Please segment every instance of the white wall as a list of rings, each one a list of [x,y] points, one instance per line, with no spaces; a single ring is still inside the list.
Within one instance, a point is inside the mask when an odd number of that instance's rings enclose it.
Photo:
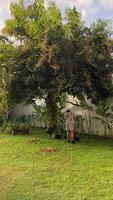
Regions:
[[[66,107],[61,111],[64,112],[68,109],[70,109],[74,112],[75,112],[76,117],[77,116],[83,116],[85,119],[83,124],[84,126],[84,130],[87,134],[89,132],[88,128],[90,125],[89,120],[90,116],[91,118],[95,116],[96,116],[96,114],[95,112],[91,112],[87,110],[83,110],[82,108],[71,105],[73,104],[66,103]],[[34,107],[32,105],[18,104],[14,109],[11,114],[13,118],[17,118],[22,116],[25,115],[30,115],[34,113],[35,111]],[[100,124],[102,123],[94,119],[92,119],[91,122],[91,134],[99,135],[103,135],[105,134],[104,132],[104,128],[103,124]],[[33,119],[35,118],[31,119],[31,122],[33,126],[37,126],[40,127],[38,126],[44,127],[45,125],[41,122],[37,121],[37,119]],[[107,135],[113,135],[113,128],[110,132],[109,129],[107,129]],[[74,102],[74,100],[78,101],[76,100],[78,99],[73,99],[70,95],[68,98],[68,101],[73,102]],[[43,105],[44,103],[44,101],[37,100],[37,104],[39,105]],[[111,104],[112,106],[112,102],[110,99]],[[92,104],[89,102],[88,102],[88,103]]]

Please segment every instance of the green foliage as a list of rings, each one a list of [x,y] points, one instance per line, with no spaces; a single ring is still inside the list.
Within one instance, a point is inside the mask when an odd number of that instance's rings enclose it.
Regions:
[[[7,114],[9,107],[9,103],[8,105],[9,102],[7,101],[9,101],[7,93],[7,91],[4,91],[1,87],[0,90],[0,117],[3,121],[4,119]]]
[[[32,117],[34,117],[39,123],[44,125],[47,128],[48,127],[51,120],[51,116],[49,114],[47,109],[46,104],[37,105],[35,101],[33,104],[32,104],[35,110]],[[54,129],[58,132],[63,132],[64,130],[64,124],[65,126],[64,117],[62,111],[62,110],[65,106],[66,98],[67,98],[67,94],[61,94],[63,95],[59,96],[59,98],[57,102],[57,106],[56,104],[57,108],[56,115],[55,124],[56,128]]]
[[[113,69],[113,63],[112,52],[113,50],[112,45],[110,41],[110,37],[112,33],[109,27],[109,23],[105,21],[101,20],[99,20],[89,28],[83,28],[82,32],[78,31],[80,32],[81,40],[76,40],[80,38],[73,38],[73,47],[72,52],[74,52],[72,56],[71,57],[75,62],[73,63],[72,72],[70,75],[69,81],[67,83],[67,87],[68,93],[73,94],[71,95],[77,96],[81,95],[81,93],[86,95],[89,99],[91,99],[93,103],[98,104],[99,100],[102,100],[108,98],[108,97],[113,95],[112,75]]]
[[[97,116],[92,118],[96,119],[95,120],[99,121],[104,125],[104,129],[105,135],[105,137],[107,133],[107,129],[109,129],[109,132],[110,130],[112,135],[113,121],[113,113],[111,108],[109,108],[111,107],[107,105],[105,101],[103,102],[101,102],[96,109],[96,112]]]
[[[8,38],[1,35],[0,38],[0,117],[3,121],[7,118],[12,102],[10,102],[9,93],[9,86],[12,80],[14,74],[13,71],[13,66],[15,53],[16,53],[14,48],[10,41],[9,42]]]
[[[47,129],[47,127],[50,119],[49,118],[49,117],[46,106],[44,105],[38,105],[35,103],[32,104],[35,110],[32,117],[36,118],[39,123],[42,124],[43,123]]]
[[[29,133],[30,129],[29,123],[27,121],[23,121],[19,119],[11,119],[13,120],[9,120],[5,123],[3,128],[5,132],[15,134],[19,132],[20,133],[24,133],[22,134],[26,133]]]

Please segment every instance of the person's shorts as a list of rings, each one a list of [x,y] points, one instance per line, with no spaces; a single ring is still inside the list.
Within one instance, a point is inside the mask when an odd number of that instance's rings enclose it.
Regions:
[[[74,123],[66,123],[66,130],[74,131]]]

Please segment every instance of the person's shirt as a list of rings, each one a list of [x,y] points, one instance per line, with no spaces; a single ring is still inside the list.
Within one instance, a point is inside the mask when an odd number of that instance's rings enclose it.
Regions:
[[[74,123],[75,118],[75,114],[74,113],[70,111],[71,112],[66,112],[64,116],[66,123]]]

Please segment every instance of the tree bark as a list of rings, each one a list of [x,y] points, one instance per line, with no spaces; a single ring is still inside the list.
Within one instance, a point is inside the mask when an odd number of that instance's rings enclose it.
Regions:
[[[57,104],[55,96],[51,93],[48,93],[48,94],[45,100],[47,109],[48,110],[49,120],[49,125],[47,131],[47,133],[52,134],[52,133],[55,129],[56,125],[56,120],[57,108]]]

